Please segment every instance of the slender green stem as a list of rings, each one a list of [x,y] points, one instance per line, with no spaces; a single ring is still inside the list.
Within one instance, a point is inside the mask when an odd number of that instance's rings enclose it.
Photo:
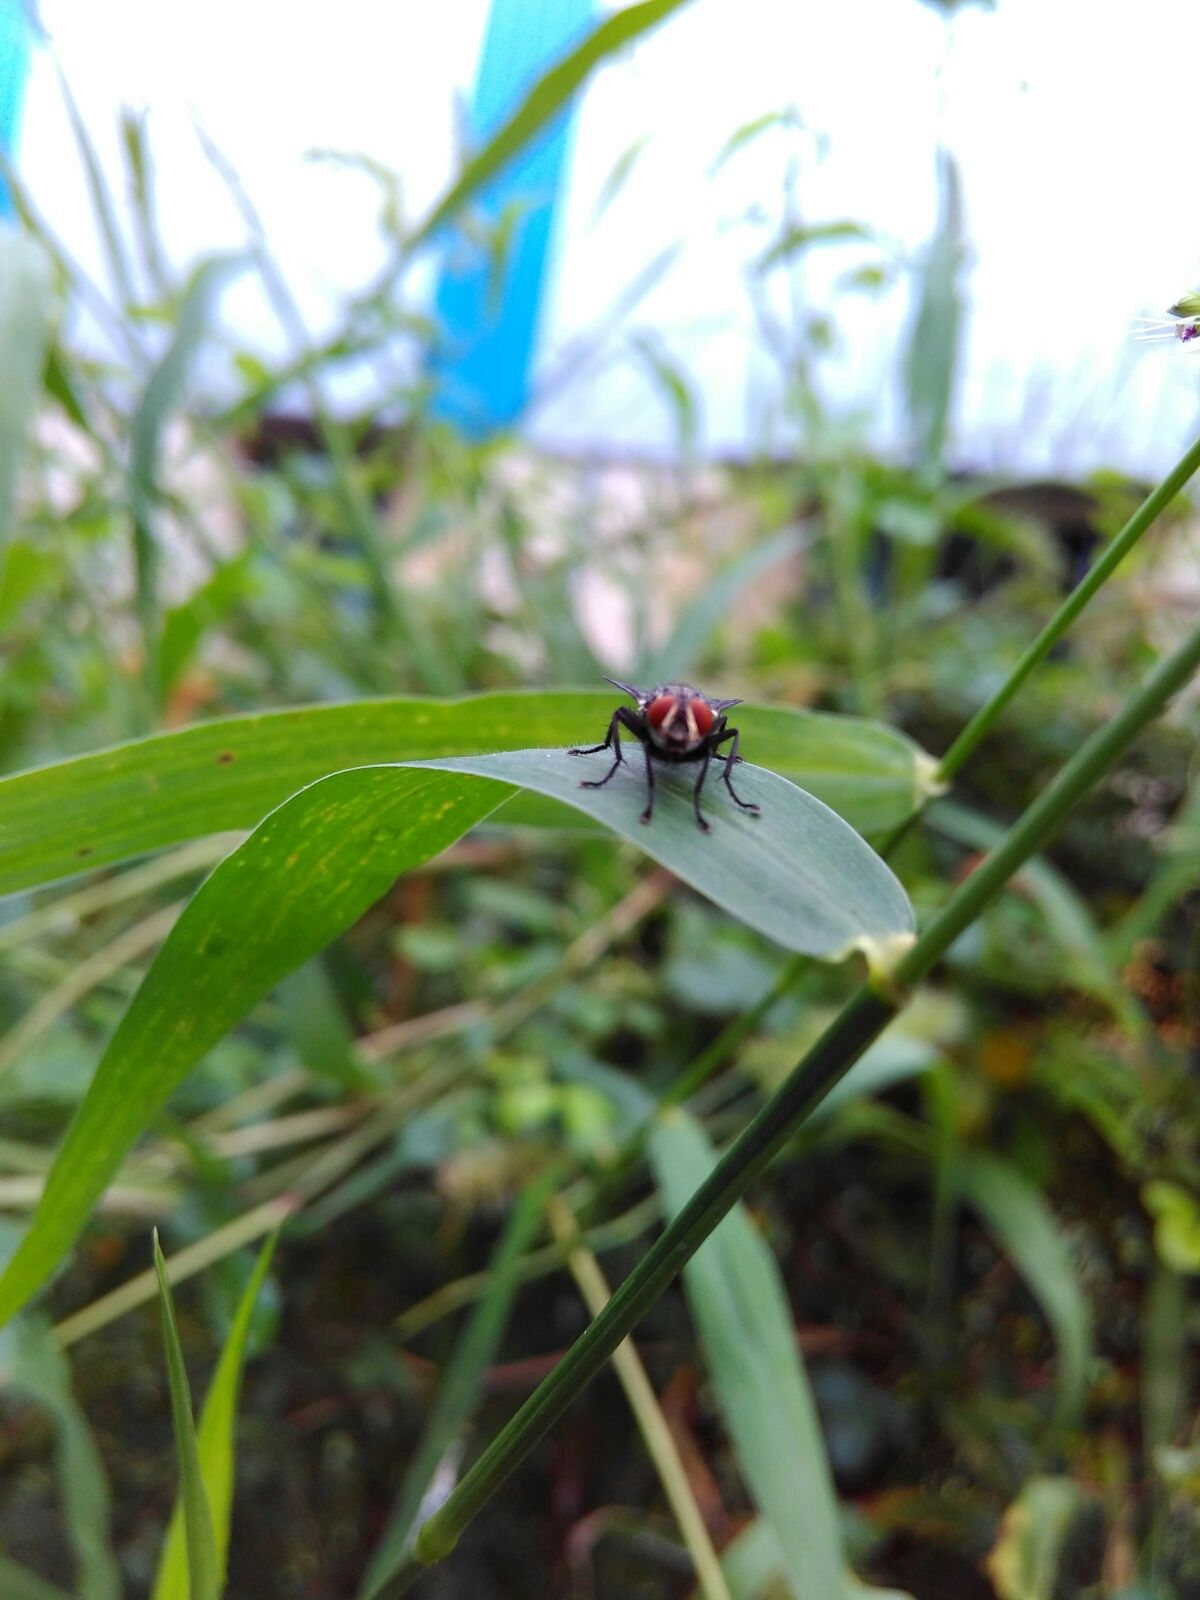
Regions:
[[[389,1598],[405,1592],[425,1565],[448,1555],[469,1522],[608,1358],[728,1211],[781,1150],[804,1119],[897,1013],[905,989],[919,981],[1047,838],[1143,728],[1200,667],[1200,627],[1131,698],[1119,714],[1089,739],[974,873],[960,887],[896,968],[892,992],[884,995],[867,983],[845,1006],[611,1298],[610,1302],[471,1468],[440,1510],[420,1528],[413,1559],[386,1592]]]
[[[1013,697],[1132,548],[1200,468],[1200,438],[1190,446],[1176,466],[1150,494],[1025,651],[1004,684],[967,724],[940,762],[938,776],[948,782],[965,763]]]

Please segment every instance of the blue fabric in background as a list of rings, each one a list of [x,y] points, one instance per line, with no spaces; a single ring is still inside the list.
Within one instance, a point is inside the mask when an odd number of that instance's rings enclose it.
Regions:
[[[0,0],[0,154],[11,158],[15,150],[19,128],[33,32],[33,26],[30,8],[20,0]],[[13,215],[12,199],[6,184],[0,178],[0,218]]]
[[[491,181],[473,203],[472,214],[486,233],[498,232],[508,240],[496,271],[496,253],[459,233],[447,244],[434,297],[440,344],[430,368],[435,387],[431,410],[473,437],[483,437],[516,421],[526,404],[539,317],[545,294],[551,231],[564,184],[571,118],[566,112]],[[535,81],[581,39],[592,19],[594,0],[492,0],[471,109],[470,137],[476,148],[502,125]]]

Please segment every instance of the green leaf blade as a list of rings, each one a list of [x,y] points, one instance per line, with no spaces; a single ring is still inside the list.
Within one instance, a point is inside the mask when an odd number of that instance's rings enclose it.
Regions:
[[[583,789],[582,782],[602,778],[611,765],[609,752],[574,758],[568,752],[538,749],[445,759],[421,765],[509,782],[577,808],[635,845],[726,910],[790,950],[838,961],[857,948],[870,951],[911,935],[915,924],[906,894],[888,867],[835,812],[784,778],[748,763],[738,765],[735,786],[741,796],[763,808],[757,818],[738,809],[721,782],[723,764],[712,763],[701,804],[713,832],[702,833],[695,822],[691,797],[700,770],[692,765],[656,765],[655,811],[649,825],[639,823],[647,792],[640,751],[634,752],[603,788]]]
[[[417,697],[372,700],[223,718],[0,779],[0,895],[136,857],[192,838],[253,827],[292,794],[332,772],[369,764],[470,754],[534,745],[567,746],[599,739],[614,699],[609,691],[498,692],[452,700]],[[932,760],[907,738],[879,724],[855,718],[781,708],[743,706],[737,712],[745,755],[795,781],[865,833],[881,832],[907,818],[927,792]]]
[[[1059,1370],[1056,1418],[1060,1423],[1074,1420],[1082,1407],[1092,1346],[1090,1309],[1063,1233],[1040,1192],[1010,1162],[983,1152],[972,1152],[959,1171],[958,1180],[963,1197],[978,1211],[1025,1278],[1052,1327],[1058,1347]]]
[[[283,977],[321,950],[384,894],[399,873],[443,850],[490,810],[502,795],[498,787],[426,772],[374,768],[337,774],[303,791],[275,813],[206,880],[169,935],[108,1045],[91,1085],[66,1135],[28,1232],[0,1280],[0,1322],[4,1321],[44,1283],[76,1238],[94,1204],[141,1133],[201,1056]]]
[[[796,1342],[778,1267],[743,1205],[735,1205],[684,1269],[684,1283],[721,1411],[751,1493],[783,1554],[790,1592],[799,1600],[840,1600],[847,1592],[836,1498],[814,1401]],[[678,1212],[713,1168],[716,1157],[697,1122],[676,1109],[662,1117],[649,1138],[649,1153],[656,1180],[669,1212]]]
[[[166,1269],[156,1229],[154,1235],[154,1261],[158,1280],[176,1447],[179,1460],[187,1553],[190,1600],[220,1600],[217,1556],[210,1509],[202,1474],[191,1406],[190,1392]]]
[[[278,1235],[277,1230],[264,1242],[239,1303],[204,1405],[196,1438],[199,1467],[211,1516],[218,1587],[224,1584],[233,1501],[235,1459],[234,1436],[236,1416],[252,1314],[271,1261]],[[172,1512],[152,1600],[192,1600],[185,1526],[185,1508],[181,1497]]]

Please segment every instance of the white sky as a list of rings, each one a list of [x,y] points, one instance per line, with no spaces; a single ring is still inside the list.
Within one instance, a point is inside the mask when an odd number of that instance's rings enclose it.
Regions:
[[[705,447],[750,450],[766,442],[779,373],[747,300],[746,269],[780,227],[788,162],[798,163],[795,194],[807,222],[849,217],[871,225],[901,252],[918,251],[935,221],[934,153],[939,131],[962,165],[971,257],[967,351],[954,429],[954,460],[973,467],[1075,472],[1106,464],[1149,475],[1172,463],[1192,435],[1200,408],[1200,356],[1174,345],[1144,349],[1130,343],[1129,321],[1200,285],[1200,221],[1190,200],[1195,93],[1189,58],[1195,8],[1181,0],[1102,6],[1091,0],[1000,0],[996,11],[964,10],[949,41],[940,15],[913,0],[697,0],[627,56],[600,73],[582,98],[541,346],[541,366],[598,320],[644,264],[678,240],[683,248],[667,278],[630,314],[629,329],[652,332],[694,380]],[[327,325],[340,295],[368,280],[380,259],[376,192],[363,176],[304,159],[313,146],[360,151],[398,169],[413,217],[433,201],[454,171],[455,98],[470,90],[487,0],[445,0],[440,7],[344,0],[336,7],[271,0],[208,0],[203,6],[150,0],[43,0],[42,17],[104,160],[117,172],[117,107],[146,108],[166,240],[177,262],[242,242],[235,211],[200,150],[193,124],[202,126],[238,170],[315,330]],[[861,409],[877,444],[896,446],[901,417],[894,350],[910,304],[903,286],[877,301],[832,296],[833,281],[863,253],[828,249],[815,254],[804,281],[809,309],[835,312],[842,343],[823,383],[835,410]],[[620,337],[591,380],[568,387],[536,413],[531,427],[546,441],[603,449],[669,449],[673,433],[668,408]],[[84,185],[48,55],[34,61],[19,160],[36,201],[80,261],[100,270]],[[282,341],[255,285],[245,278],[228,293],[222,315],[252,347],[279,351]],[[811,134],[771,130],[710,177],[714,157],[740,124],[793,105]],[[597,221],[596,200],[621,153],[645,139],[626,187]],[[773,304],[788,315],[787,279],[777,274]]]

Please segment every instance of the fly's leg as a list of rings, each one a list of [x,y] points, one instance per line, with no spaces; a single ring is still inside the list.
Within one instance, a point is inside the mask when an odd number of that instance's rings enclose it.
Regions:
[[[710,832],[710,826],[704,818],[700,809],[700,797],[714,749],[711,744],[706,747],[699,775],[694,788],[693,799],[695,815],[697,823],[702,832],[706,833]]]
[[[720,757],[725,761],[723,780],[731,797],[740,808],[756,816],[761,813],[761,808],[757,803],[745,802],[737,795],[732,783],[731,774],[734,763],[742,759],[738,754],[739,738],[739,729],[730,728],[723,732],[715,743],[722,743],[732,738],[731,750]]]
[[[655,796],[655,782],[649,743],[643,745],[645,760],[645,766],[647,785],[647,804],[640,818],[641,823],[648,824],[652,818]]]
[[[640,727],[633,713],[628,708],[620,707],[613,713],[604,741],[595,746],[572,748],[568,753],[575,755],[596,753],[611,748],[615,753],[614,763],[603,779],[582,781],[580,787],[598,788],[607,784],[623,762],[622,748],[618,729],[623,726],[640,739]]]

